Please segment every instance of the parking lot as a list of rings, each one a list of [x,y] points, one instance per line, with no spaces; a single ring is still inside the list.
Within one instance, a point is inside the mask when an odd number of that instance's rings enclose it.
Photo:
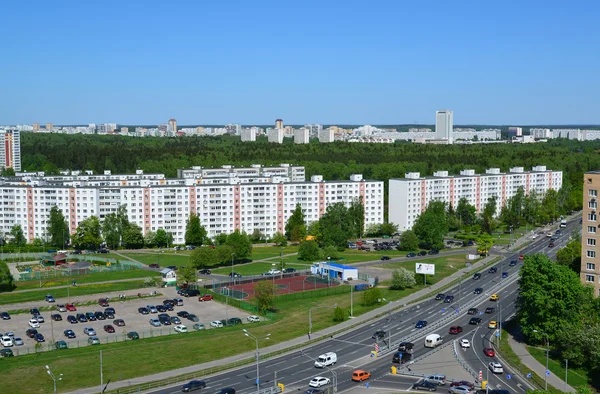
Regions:
[[[144,338],[163,335],[186,335],[176,332],[174,328],[177,324],[163,325],[154,328],[148,321],[152,318],[157,318],[161,312],[151,313],[144,315],[138,312],[138,308],[153,305],[163,304],[163,300],[178,298],[183,301],[183,306],[174,306],[172,311],[165,311],[170,316],[176,316],[180,312],[185,311],[198,317],[200,322],[195,322],[180,316],[181,324],[185,325],[188,331],[194,331],[193,325],[199,323],[204,324],[205,329],[215,329],[210,327],[210,322],[214,320],[221,320],[236,317],[240,318],[244,324],[248,324],[249,313],[214,301],[199,302],[197,297],[184,297],[176,294],[175,288],[162,288],[162,296],[121,301],[116,297],[109,300],[110,307],[115,309],[114,319],[98,320],[72,324],[66,320],[69,315],[75,316],[80,313],[104,311],[105,307],[98,305],[78,306],[76,311],[59,312],[55,310],[40,312],[46,322],[41,323],[37,331],[45,337],[45,342],[41,343],[37,350],[42,351],[55,349],[53,342],[63,340],[71,347],[88,346],[88,340],[90,336],[83,332],[85,328],[93,328],[101,344],[128,340],[127,333],[133,331],[137,332],[140,338]],[[28,313],[11,315],[11,320],[0,320],[0,333],[13,332],[15,337],[19,337],[24,341],[23,345],[10,347],[15,355],[31,353],[36,351],[36,341],[32,338],[27,337],[26,332],[30,327],[28,323],[32,316]],[[69,339],[63,334],[66,329],[74,330],[76,337]],[[124,327],[118,327],[112,321],[116,319],[122,319],[126,322]],[[110,334],[104,330],[104,325],[113,325],[115,332]],[[52,321],[51,314],[61,314],[62,321]],[[54,306],[67,303],[66,300],[56,299]],[[42,299],[37,307],[50,305]]]

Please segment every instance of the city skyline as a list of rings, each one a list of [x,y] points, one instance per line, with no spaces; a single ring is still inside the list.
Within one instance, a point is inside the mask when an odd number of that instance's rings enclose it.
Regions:
[[[39,1],[25,4],[11,3],[2,6],[5,17],[0,33],[12,39],[6,43],[7,61],[0,63],[4,94],[0,100],[0,124],[51,122],[55,124],[84,124],[92,120],[122,124],[157,124],[174,117],[181,124],[271,124],[277,116],[289,124],[431,124],[430,114],[441,108],[450,108],[456,113],[454,124],[553,125],[600,125],[600,116],[595,109],[600,82],[594,72],[600,55],[594,50],[596,37],[594,16],[600,11],[600,4],[590,1],[568,4],[536,1],[510,4],[472,4],[377,2],[304,2],[299,8],[275,1],[216,3],[181,2],[174,4],[127,2],[83,3],[62,7]],[[153,28],[146,21],[169,21],[168,28]],[[33,26],[44,26],[42,36],[37,28],[22,29],[23,20]]]

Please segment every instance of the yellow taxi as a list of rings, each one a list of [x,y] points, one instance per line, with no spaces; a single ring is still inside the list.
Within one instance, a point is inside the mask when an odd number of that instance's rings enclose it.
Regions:
[[[489,300],[492,301],[497,301],[499,300],[499,296],[497,294],[493,294],[491,295]]]
[[[491,329],[496,329],[497,327],[497,322],[495,321],[490,321],[488,325],[488,328]]]

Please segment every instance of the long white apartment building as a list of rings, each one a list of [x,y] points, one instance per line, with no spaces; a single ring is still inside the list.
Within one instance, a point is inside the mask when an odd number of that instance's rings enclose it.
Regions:
[[[325,212],[329,205],[340,202],[348,205],[353,201],[362,197],[365,210],[365,225],[383,222],[384,182],[364,180],[360,174],[353,175],[347,181],[324,181],[321,175],[312,176],[310,180],[292,181],[276,175],[238,176],[230,172],[227,176],[175,178],[169,179],[160,174],[144,174],[139,170],[135,175],[114,175],[107,172],[102,175],[81,174],[46,177],[41,174],[28,173],[0,179],[0,231],[6,235],[15,224],[20,224],[28,240],[32,241],[36,238],[45,239],[50,210],[55,205],[61,209],[73,234],[81,221],[95,215],[103,220],[106,215],[115,211],[125,204],[129,220],[142,228],[144,235],[162,228],[173,234],[174,242],[183,244],[185,240],[185,228],[191,212],[196,212],[210,237],[239,230],[251,233],[256,229],[268,236],[284,231],[286,222],[299,202],[308,223],[318,220]]]
[[[562,171],[547,170],[545,166],[537,166],[526,172],[523,167],[515,167],[510,169],[508,173],[503,173],[497,168],[487,169],[485,174],[476,174],[474,170],[468,169],[460,171],[460,175],[449,175],[447,171],[439,171],[428,177],[421,177],[419,172],[406,173],[404,179],[389,179],[389,221],[398,225],[400,231],[411,229],[417,218],[427,207],[430,202],[436,200],[443,201],[456,207],[460,199],[464,197],[475,207],[479,214],[490,197],[497,196],[497,208],[496,215],[499,214],[507,199],[515,195],[519,187],[523,187],[527,194],[534,189],[541,197],[550,189],[559,190],[562,185]]]

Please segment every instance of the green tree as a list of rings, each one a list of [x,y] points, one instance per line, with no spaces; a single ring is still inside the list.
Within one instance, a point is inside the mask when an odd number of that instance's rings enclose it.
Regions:
[[[225,244],[233,248],[233,253],[235,253],[235,260],[240,261],[245,260],[250,258],[252,254],[252,243],[246,232],[240,232],[239,230],[235,230],[234,232],[228,235]]]
[[[156,245],[156,232],[148,231],[144,237],[144,243],[146,247],[151,248],[155,247]]]
[[[556,220],[559,215],[558,212],[558,194],[556,190],[550,189],[546,193],[543,197],[539,212],[539,216],[542,223],[546,223],[551,222]]]
[[[448,226],[449,231],[454,231],[459,230],[461,226],[460,221],[452,204],[449,204],[447,209],[446,212],[446,218]]]
[[[300,204],[298,203],[295,208],[292,214],[289,218],[285,226],[285,234],[288,239],[293,242],[300,242],[305,239],[306,235],[306,229],[305,216],[303,212]]]
[[[419,246],[419,240],[416,234],[411,230],[407,230],[401,234],[400,239],[400,250],[407,251],[414,251],[418,250]]]
[[[393,236],[393,235],[398,233],[398,225],[388,222],[389,223],[384,223],[380,225],[380,234],[383,236]]]
[[[10,244],[14,245],[18,247],[22,247],[26,245],[27,241],[22,228],[20,224],[14,224],[9,233],[12,237],[11,241],[10,239]]]
[[[412,287],[412,286],[416,285],[415,273],[408,270],[404,268],[400,268],[392,271],[392,279],[390,289],[395,290],[401,290]]]
[[[226,243],[227,239],[227,234],[223,233],[221,233],[214,237],[215,241],[215,246],[223,245]]]
[[[484,254],[489,255],[494,243],[493,239],[491,235],[487,233],[483,233],[477,237],[478,252]]]
[[[531,225],[535,224],[539,214],[540,206],[540,197],[535,189],[531,189],[529,193],[525,198],[523,209],[523,217],[526,223]]]
[[[224,245],[220,245],[215,248],[215,249],[217,253],[219,264],[231,264],[234,262],[233,261],[237,260],[237,256],[235,254],[235,249],[231,246],[226,244]]]
[[[283,247],[287,246],[287,239],[285,235],[279,232],[275,233],[272,239],[272,242],[277,246]]]
[[[310,241],[305,241],[300,244],[298,251],[298,256],[299,260],[308,261],[312,261],[312,262],[320,260],[320,252],[319,247],[316,241],[308,240]]]
[[[196,282],[196,270],[194,266],[189,265],[179,269],[177,277],[179,282],[187,284]]]
[[[253,231],[249,238],[253,244],[262,243],[265,238],[264,234],[257,228],[253,230]]]
[[[517,191],[512,197],[508,198],[501,210],[501,221],[505,224],[507,228],[512,227],[516,229],[520,226],[523,219],[523,214],[525,202],[525,194],[524,190],[521,185],[517,190]]]
[[[209,268],[217,266],[220,262],[219,256],[217,250],[210,247],[198,247],[191,252],[190,257],[190,265],[197,269]]]
[[[332,245],[342,250],[347,247],[348,239],[351,237],[353,225],[347,208],[343,203],[336,203],[328,206],[324,215],[319,219],[321,231],[321,238],[318,240],[321,247]]]
[[[345,321],[346,316],[345,315],[344,311],[340,308],[336,306],[334,309],[333,317],[333,321],[337,323]]]
[[[106,215],[102,224],[102,234],[105,241],[108,247],[112,249],[117,249],[120,243],[121,239],[121,235],[119,232],[119,220],[116,213],[111,213]]]
[[[13,291],[16,287],[14,284],[14,279],[10,271],[10,270],[5,262],[0,262],[0,292],[8,292]]]
[[[481,232],[487,233],[491,235],[496,227],[494,216],[496,214],[497,206],[497,196],[493,196],[488,198],[488,200],[484,207],[484,208],[481,214],[481,218],[480,222]]]
[[[557,251],[556,258],[558,263],[564,266],[570,267],[575,273],[579,274],[581,266],[581,251],[582,247],[581,245],[581,241],[575,240],[570,242],[563,248]]]
[[[201,225],[199,217],[192,211],[186,225],[185,240],[186,245],[202,246],[207,235],[206,229]]]
[[[163,228],[159,228],[155,233],[154,242],[156,246],[160,248],[167,247],[169,240],[167,232]]]
[[[476,209],[473,205],[469,204],[468,199],[464,197],[459,199],[456,210],[456,214],[460,221],[462,226],[471,226],[475,224],[477,220]]]
[[[51,208],[49,217],[47,231],[50,239],[50,243],[53,247],[58,248],[64,248],[68,245],[70,238],[69,226],[64,216],[62,211],[55,205]]]
[[[382,293],[380,289],[376,287],[372,287],[362,293],[361,302],[362,306],[371,306],[375,305],[379,303],[383,297],[382,298]]]
[[[521,276],[519,281],[520,291],[517,301],[517,320],[526,338],[535,343],[541,343],[545,332],[553,344],[557,338],[557,334],[560,327],[576,322],[581,322],[583,318],[590,314],[589,310],[594,303],[591,289],[583,286],[578,275],[569,268],[552,262],[546,255],[540,254],[526,256],[521,271]]]
[[[101,225],[99,219],[95,216],[91,216],[81,222],[80,221],[75,233],[72,237],[72,242],[76,249],[84,249],[97,250],[102,242],[101,229]]]
[[[365,224],[363,198],[359,197],[358,199],[354,199],[351,203],[347,210],[348,218],[350,225],[349,232],[349,236],[359,238],[363,236],[364,232],[364,222]],[[343,245],[344,248],[347,245]]]
[[[254,286],[254,295],[256,300],[259,313],[265,313],[274,310],[275,306],[274,304],[276,292],[277,290],[272,281],[266,280],[257,282]]]
[[[446,214],[445,203],[441,201],[431,201],[424,212],[418,216],[412,229],[417,237],[419,238],[421,245],[427,248],[434,248],[439,250],[443,248],[443,238],[448,232],[448,227]]]
[[[378,223],[372,223],[368,225],[367,225],[364,236],[369,237],[379,237],[381,234],[381,228],[382,224]]]
[[[142,233],[142,229],[137,225],[131,222],[128,227],[124,230],[123,237],[122,241],[125,248],[130,249],[138,249],[144,247],[144,238]]]
[[[335,246],[325,246],[327,247],[323,248],[322,255],[323,260],[338,260],[341,258],[341,254]]]

